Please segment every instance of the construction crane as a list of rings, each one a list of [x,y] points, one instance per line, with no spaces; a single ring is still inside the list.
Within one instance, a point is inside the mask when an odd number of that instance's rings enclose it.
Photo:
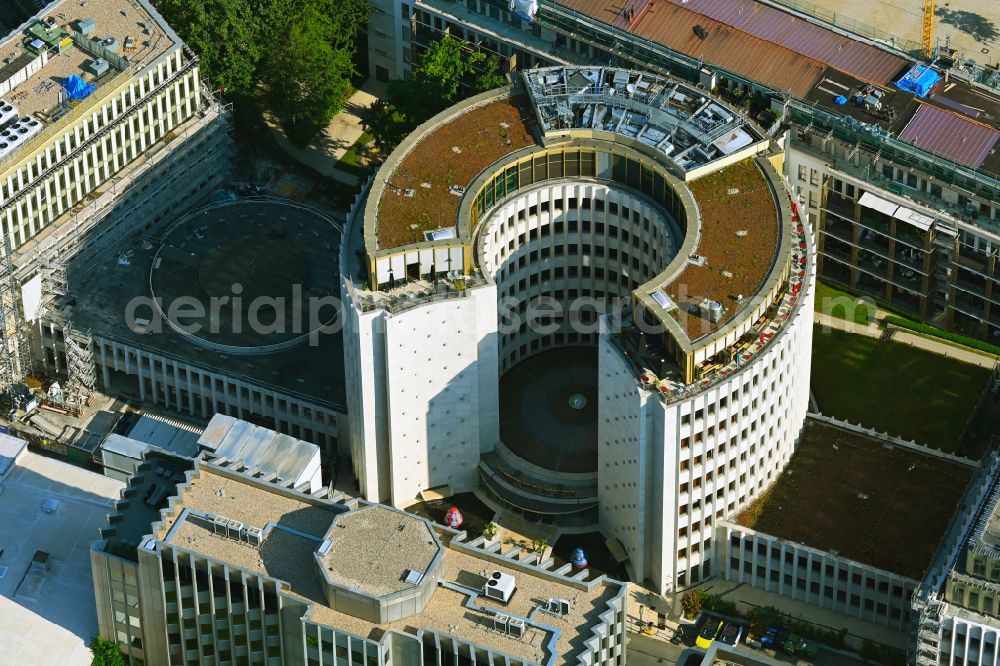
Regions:
[[[922,27],[921,41],[923,57],[929,62],[933,62],[933,41],[935,0],[923,0]]]

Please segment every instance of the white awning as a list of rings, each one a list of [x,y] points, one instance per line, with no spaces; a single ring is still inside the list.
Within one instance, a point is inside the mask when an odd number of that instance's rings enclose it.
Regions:
[[[899,205],[876,196],[869,192],[865,192],[859,201],[859,205],[876,210],[890,216],[894,214]]]
[[[893,216],[897,219],[908,223],[923,231],[929,230],[934,222],[933,218],[927,216],[905,207],[900,206]]]

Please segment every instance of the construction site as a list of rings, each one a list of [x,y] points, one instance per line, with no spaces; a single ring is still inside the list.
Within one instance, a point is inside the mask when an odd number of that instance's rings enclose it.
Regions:
[[[0,222],[5,230],[0,256],[0,406],[6,429],[38,447],[82,463],[99,463],[101,442],[125,420],[145,411],[199,432],[216,412],[244,418],[320,445],[333,445],[343,395],[340,337],[322,334],[337,318],[328,300],[339,292],[339,223],[320,211],[285,199],[260,196],[287,190],[288,177],[267,168],[257,179],[264,187],[233,186],[234,140],[230,110],[199,72],[199,60],[146,0],[26,2],[0,8],[0,169]],[[252,321],[241,327],[235,302],[221,310],[223,318],[199,322],[200,335],[173,319],[169,304],[242,297]]]

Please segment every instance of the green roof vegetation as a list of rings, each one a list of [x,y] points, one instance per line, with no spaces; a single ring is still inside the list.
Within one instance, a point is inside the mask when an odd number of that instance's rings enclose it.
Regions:
[[[948,452],[955,452],[965,426],[985,387],[990,374],[989,370],[899,343],[834,330],[825,331],[817,325],[814,330],[811,386],[821,413],[895,435]]]
[[[847,558],[920,580],[934,553],[972,476],[973,468],[901,447],[885,446],[879,441],[822,423],[807,422],[802,438],[786,469],[759,499],[737,517],[737,522],[746,527],[781,538],[824,550],[834,551]]]

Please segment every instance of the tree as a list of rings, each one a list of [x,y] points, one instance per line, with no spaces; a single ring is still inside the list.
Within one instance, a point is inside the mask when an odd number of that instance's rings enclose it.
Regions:
[[[422,84],[428,94],[434,98],[443,100],[447,104],[455,99],[464,78],[474,73],[477,65],[486,59],[486,54],[479,52],[464,53],[463,42],[448,35],[432,43],[426,52],[422,54],[419,65],[414,71],[415,78]]]
[[[474,84],[474,90],[478,93],[485,92],[506,85],[507,81],[505,76],[500,72],[500,59],[496,56],[490,56],[486,60],[482,71],[477,78]]]
[[[472,82],[472,91],[481,92],[505,85],[506,79],[500,72],[500,59],[494,56],[488,59],[485,53],[472,51],[462,42],[450,36],[446,36],[432,44],[420,57],[419,63],[408,79],[391,81],[385,98],[374,103],[361,116],[363,128],[372,134],[377,148],[386,154],[420,124],[452,104],[458,98],[464,79],[477,73],[477,65],[484,69]]]
[[[738,609],[735,603],[724,599],[718,595],[712,595],[710,594],[705,596],[703,603],[703,607],[708,610],[725,615],[734,616],[738,616]]]
[[[341,109],[351,87],[350,78],[357,74],[352,60],[356,46],[356,36],[367,15],[367,6],[363,0],[300,0],[303,4],[301,13],[288,32],[273,49],[265,67],[270,83],[269,106],[282,121],[291,139],[302,146]]]
[[[275,112],[299,143],[308,138],[341,107],[351,77],[356,74],[353,63],[358,34],[366,26],[368,11],[366,0],[161,0],[161,12],[187,44],[199,55],[202,69],[215,87],[224,88],[239,105],[255,111],[259,83],[268,93],[269,102],[280,102]]]
[[[683,613],[686,618],[692,619],[700,613],[703,607],[707,595],[705,591],[700,589],[696,590],[690,590],[684,593],[681,598],[681,604]]]
[[[388,100],[392,95],[388,95],[386,99],[377,99],[368,107],[362,110],[359,115],[363,129],[372,135],[376,147],[380,152],[388,153],[405,138],[408,133],[416,126],[404,111]],[[396,81],[390,83],[390,89]]]
[[[92,666],[126,666],[126,660],[116,643],[102,639],[100,636],[95,636],[88,646],[93,655]]]
[[[784,625],[785,620],[781,612],[776,608],[772,606],[755,606],[748,611],[747,618],[750,622],[750,632],[752,636],[759,637],[763,634],[768,626],[779,627]]]
[[[252,92],[258,65],[267,45],[262,42],[260,29],[261,17],[251,10],[251,4],[246,0],[162,0],[161,11],[165,18],[191,48],[199,55],[202,68],[215,86],[239,93]]]
[[[548,542],[545,539],[537,538],[532,541],[532,552],[537,553],[540,557],[543,556],[546,550],[549,546]]]
[[[269,106],[282,121],[291,139],[298,144],[307,143],[319,128],[325,125],[342,104],[344,95],[350,89],[349,74],[354,72],[349,52],[335,47],[327,40],[321,17],[313,7],[306,10],[306,18],[292,29],[283,45],[273,51],[269,67],[273,72],[285,72],[270,83]]]
[[[491,521],[485,524],[482,531],[483,536],[488,540],[491,540],[495,538],[498,532],[499,526],[495,523]]]

